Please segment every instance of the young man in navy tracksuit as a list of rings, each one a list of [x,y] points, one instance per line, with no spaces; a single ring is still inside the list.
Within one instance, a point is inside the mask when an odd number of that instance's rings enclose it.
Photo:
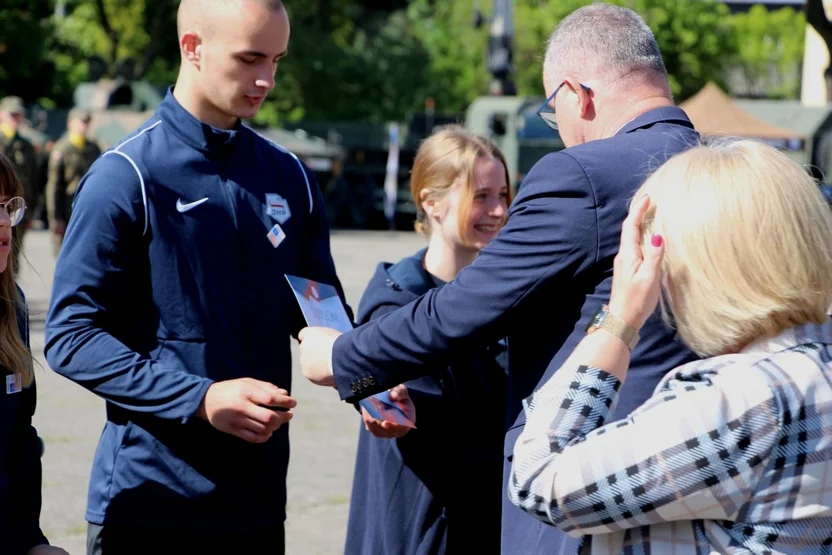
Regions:
[[[107,400],[107,421],[95,456],[88,494],[88,553],[282,553],[289,447],[286,423],[292,416],[290,338],[304,323],[283,274],[293,274],[336,285],[343,297],[330,252],[329,233],[322,196],[313,175],[295,156],[240,124],[240,119],[252,117],[273,85],[278,60],[287,50],[289,23],[283,7],[269,0],[183,0],[179,13],[179,39],[183,59],[179,77],[154,116],[123,142],[99,158],[79,186],[56,272],[46,331],[46,356],[51,368]]]

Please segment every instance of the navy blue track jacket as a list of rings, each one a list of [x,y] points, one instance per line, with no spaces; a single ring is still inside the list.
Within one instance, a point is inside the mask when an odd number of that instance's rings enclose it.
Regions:
[[[289,454],[287,425],[282,426],[267,443],[255,445],[219,431],[194,415],[208,387],[215,381],[249,377],[291,389],[290,337],[305,325],[284,276],[285,272],[332,284],[343,294],[333,263],[324,203],[314,176],[294,155],[240,124],[233,130],[218,130],[200,122],[177,103],[170,90],[154,116],[119,145],[103,154],[80,183],[57,266],[46,328],[46,358],[54,370],[106,399],[107,419],[92,468],[86,519],[95,524],[117,523],[140,527],[206,528],[232,531],[273,525],[285,519],[285,479]]]

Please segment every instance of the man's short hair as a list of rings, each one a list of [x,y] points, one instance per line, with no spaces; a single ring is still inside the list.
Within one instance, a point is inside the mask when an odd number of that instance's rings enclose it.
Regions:
[[[229,0],[181,0],[177,13],[177,33],[179,38],[188,30],[187,27],[191,24],[195,18],[209,10],[216,9],[227,9],[229,6]],[[282,0],[254,0],[260,5],[270,10],[275,11],[285,9]]]
[[[580,71],[583,75],[599,76],[610,82],[635,71],[649,70],[663,76],[668,75],[654,34],[641,17],[630,9],[598,2],[575,10],[561,21],[549,38],[544,65],[544,74],[559,79],[569,71]]]

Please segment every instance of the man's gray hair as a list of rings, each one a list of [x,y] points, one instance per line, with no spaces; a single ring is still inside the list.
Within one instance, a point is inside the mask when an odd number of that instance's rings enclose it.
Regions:
[[[612,81],[635,71],[650,70],[666,77],[667,73],[655,36],[642,18],[630,9],[598,2],[577,9],[562,20],[551,35],[548,44],[544,64],[544,74],[550,79],[554,78],[561,79],[567,72],[576,71],[583,75],[602,78],[607,81]]]

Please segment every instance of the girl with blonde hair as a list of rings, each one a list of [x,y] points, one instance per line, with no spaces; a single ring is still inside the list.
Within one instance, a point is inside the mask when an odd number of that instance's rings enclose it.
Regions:
[[[461,353],[452,367],[436,368],[430,376],[404,383],[415,408],[417,428],[405,434],[388,423],[381,425],[364,415],[366,429],[360,431],[345,552],[351,555],[427,555],[468,552],[482,554],[499,553],[503,440],[505,429],[505,347],[496,343]],[[494,144],[455,125],[440,129],[424,141],[417,153],[411,175],[411,193],[419,214],[416,229],[428,238],[428,247],[394,264],[380,263],[359,304],[358,322],[362,324],[388,313],[455,278],[499,232],[506,223],[511,197],[507,167],[503,156]],[[476,518],[470,516],[471,506],[476,508]]]
[[[22,186],[9,160],[0,153],[0,365],[4,371],[4,389],[0,394],[0,553],[11,555],[67,555],[64,550],[50,545],[40,529],[39,520],[41,505],[41,460],[42,444],[32,423],[37,397],[29,341],[28,319],[22,293],[16,284],[12,256],[12,228],[23,220],[25,209]]]
[[[620,251],[615,260],[611,298],[563,367],[526,402],[527,425],[516,445],[508,494],[515,504],[533,516],[583,540],[581,553],[601,554],[624,553],[825,553],[832,539],[832,395],[832,328],[827,312],[832,300],[832,215],[816,183],[786,155],[765,144],[746,140],[725,140],[697,146],[668,160],[639,188],[622,229]],[[653,397],[622,421],[607,422],[628,371],[630,352],[647,317],[653,313],[660,301],[666,320],[702,359],[672,370],[657,387]]]

